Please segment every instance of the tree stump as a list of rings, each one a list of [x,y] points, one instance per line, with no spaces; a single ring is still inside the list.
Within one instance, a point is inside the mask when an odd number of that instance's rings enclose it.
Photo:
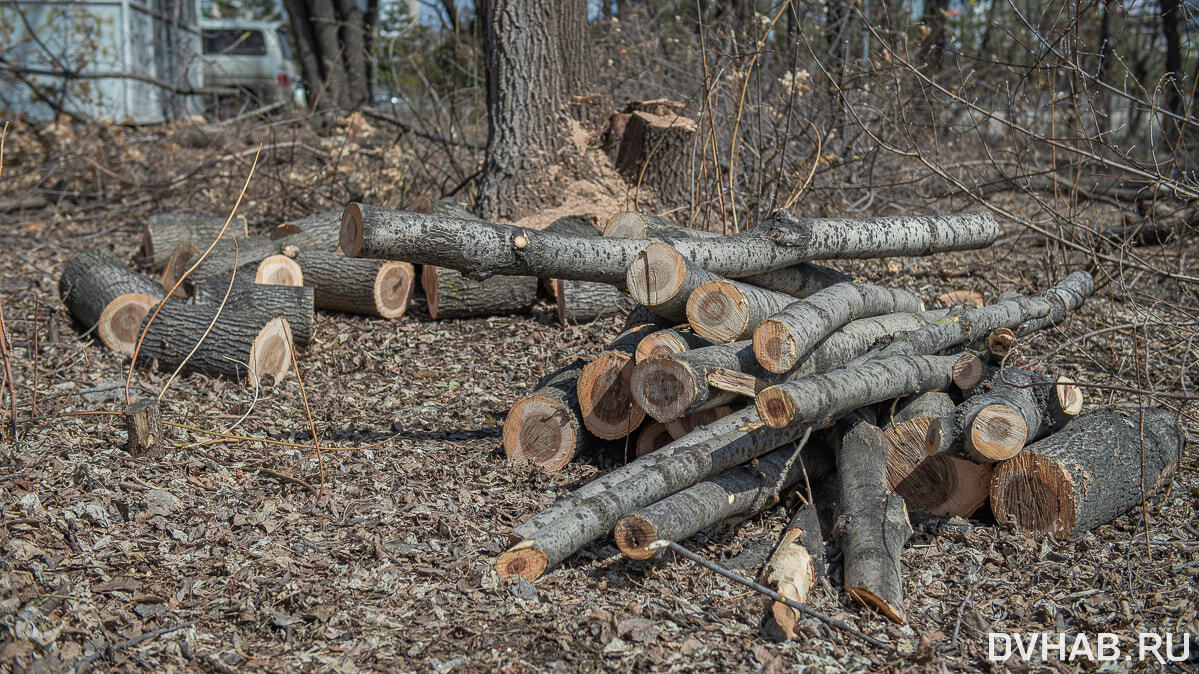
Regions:
[[[151,398],[136,400],[125,408],[123,416],[128,435],[126,449],[134,458],[161,458],[165,453],[160,412],[157,399]]]

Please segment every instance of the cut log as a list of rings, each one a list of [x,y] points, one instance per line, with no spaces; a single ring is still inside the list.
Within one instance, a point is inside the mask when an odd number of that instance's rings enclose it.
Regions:
[[[950,413],[935,420],[929,426],[926,442],[928,454],[959,456],[978,463],[991,463],[1008,459],[1017,454],[1025,445],[1061,428],[1082,409],[1082,396],[1078,387],[1068,380],[1017,368],[1005,368],[991,380],[989,390],[976,393]]]
[[[920,300],[906,291],[867,284],[841,283],[818,291],[807,298],[788,304],[781,310],[760,322],[753,331],[753,349],[758,362],[769,372],[786,373],[807,357],[828,336],[853,320],[898,312],[917,312],[923,309]]]
[[[697,287],[709,281],[722,280],[719,276],[688,260],[668,242],[655,242],[638,252],[626,272],[625,279],[628,292],[640,304],[654,308],[660,314],[679,321],[686,319],[687,300]],[[808,263],[798,265],[745,278],[744,282],[796,298],[803,297],[849,278],[840,272]]]
[[[282,254],[268,256],[260,261],[255,271],[253,282],[259,284],[263,284],[298,287],[304,285],[302,269],[297,262],[290,257]]]
[[[798,508],[785,529],[780,542],[767,564],[763,572],[767,585],[786,598],[799,603],[805,603],[816,579],[824,573],[825,548],[818,510],[814,504],[805,504]],[[798,636],[796,628],[800,618],[798,611],[780,602],[770,601],[767,621],[774,623],[766,629],[777,628],[784,639],[794,639]]]
[[[980,307],[985,305],[985,300],[982,294],[978,291],[966,289],[947,292],[937,296],[936,300],[944,306],[962,305],[973,307]]]
[[[147,312],[165,297],[165,290],[155,282],[133,271],[111,252],[104,250],[90,250],[79,254],[67,262],[59,281],[60,296],[72,315],[88,330],[95,329],[98,339],[108,348],[118,353],[132,356],[139,334],[139,328]]]
[[[952,378],[955,385],[967,398],[977,389],[986,390],[982,385],[994,376],[999,369],[982,362],[980,358],[973,354],[965,353],[960,355],[954,366]]]
[[[341,213],[337,211],[325,211],[316,214],[284,223],[277,226],[270,236],[274,240],[286,238],[286,243],[297,246],[299,249],[323,252],[334,252],[339,245],[341,222]]]
[[[248,386],[278,384],[290,369],[291,357],[289,346],[294,341],[286,319],[255,311],[247,312],[220,310],[217,305],[191,304],[170,300],[162,304],[155,317],[152,311],[141,326],[145,336],[137,362],[146,365],[156,362],[161,369],[171,371],[186,361],[186,371],[197,371],[246,381]]]
[[[1016,338],[1014,332],[1008,328],[998,328],[990,333],[987,338],[987,350],[986,355],[989,363],[993,365],[998,365],[1016,345]]]
[[[790,380],[762,390],[754,402],[762,420],[772,427],[781,428],[791,424],[806,424],[831,420],[855,409],[901,396],[945,388],[951,384],[952,367],[956,358],[952,356],[896,356],[874,360],[820,374]]]
[[[665,424],[654,420],[643,425],[638,434],[636,446],[636,456],[640,457],[658,450],[667,445],[675,439],[669,431]]]
[[[143,259],[152,270],[159,270],[164,267],[177,246],[182,243],[193,243],[203,250],[220,234],[228,220],[229,224],[222,238],[247,237],[248,233],[247,222],[243,215],[234,215],[231,221],[226,215],[206,214],[168,214],[151,215],[147,220],[143,236],[141,251]]]
[[[617,213],[603,228],[601,236],[608,237],[647,239],[673,239],[682,237],[719,238],[723,234],[680,226],[663,218],[651,214],[636,212]]]
[[[630,308],[632,301],[613,286],[603,283],[587,281],[552,279],[551,283],[556,304],[559,323],[563,325],[570,323],[578,324],[591,322],[600,318],[616,315]]]
[[[903,577],[901,567],[901,552],[912,532],[903,499],[888,489],[886,472],[887,442],[882,432],[875,426],[860,420],[853,423],[840,435],[837,453],[837,469],[841,484],[841,511],[836,528],[844,559],[844,585],[846,592],[866,606],[877,610],[891,620],[901,625],[906,623],[903,601]]]
[[[150,398],[135,401],[127,406],[123,414],[127,435],[126,450],[135,458],[161,458],[166,452],[161,423],[161,417],[157,399]]]
[[[597,437],[610,440],[625,437],[634,431],[644,419],[645,411],[635,400],[630,386],[635,364],[633,356],[642,338],[657,330],[654,324],[630,325],[608,345],[603,352],[585,366],[578,380],[578,397],[585,425]]]
[[[184,242],[177,245],[169,257],[160,275],[159,283],[166,289],[176,288],[171,296],[180,299],[186,299],[189,295],[189,287],[185,285],[176,286],[176,282],[186,271],[194,260],[200,256],[201,251],[194,243]]]
[[[666,423],[666,427],[672,439],[679,439],[697,428],[706,425],[731,414],[732,408],[727,405],[699,411]]]
[[[212,278],[225,277],[236,269],[239,276],[256,279],[258,266],[264,259],[279,254],[281,250],[281,243],[268,237],[250,237],[222,238],[216,245],[188,276],[188,280],[193,284]],[[207,250],[207,246],[200,246],[201,252]],[[236,246],[236,256],[233,254]]]
[[[298,253],[295,258],[302,271],[305,284],[313,288],[315,306],[320,309],[392,319],[404,315],[413,291],[416,270],[407,262],[388,262],[350,258],[341,254],[306,250]]]
[[[693,333],[688,329],[663,329],[650,334],[642,339],[635,353],[635,362],[639,363],[651,357],[685,352],[692,349],[702,348],[713,345],[710,341]]]
[[[517,527],[512,533],[524,539],[499,556],[496,563],[497,572],[504,578],[515,574],[534,580],[591,541],[611,530],[619,516],[634,509],[651,504],[683,489],[797,439],[806,430],[798,426],[785,429],[771,429],[755,422],[752,410],[745,410],[728,416],[627,465],[612,472],[600,485],[577,491],[536,529]],[[613,476],[624,477],[614,484]],[[594,494],[585,498],[580,493]]]
[[[314,294],[312,288],[303,286],[276,285],[262,284],[236,280],[230,289],[228,279],[212,279],[196,285],[192,302],[203,304],[219,304],[224,301],[225,309],[238,312],[257,311],[273,316],[281,316],[287,319],[296,346],[305,347],[311,342],[314,310]]]
[[[659,540],[682,541],[704,529],[733,518],[752,516],[777,503],[780,493],[796,484],[804,476],[805,462],[801,458],[801,449],[788,444],[742,466],[730,469],[710,479],[687,488],[648,506],[636,509],[622,515],[615,525],[614,537],[620,551],[630,558],[641,560],[651,558],[655,552],[648,546]],[[807,470],[810,478],[818,478],[829,470],[829,460],[816,460]],[[817,452],[805,450],[802,456],[807,457]],[[821,470],[814,469],[819,463]]]
[[[690,148],[698,128],[694,120],[674,114],[658,115],[644,111],[631,112],[624,126],[614,164],[615,168],[636,191],[648,187],[656,197],[656,203],[664,208],[678,207],[689,203],[694,183],[690,162],[691,152]]]
[[[714,280],[702,284],[691,293],[686,303],[686,317],[694,332],[715,342],[722,343],[734,342],[750,337],[759,323],[777,313],[796,299],[787,295],[740,282],[725,280]]]
[[[654,419],[664,423],[702,411],[728,404],[737,398],[737,394],[712,389],[708,381],[708,375],[721,368],[753,374],[763,374],[754,359],[751,346],[747,341],[728,345],[717,345],[670,355],[651,358],[635,366],[631,381],[632,396],[639,406]]]
[[[473,280],[452,269],[425,265],[421,272],[421,280],[426,296],[430,317],[436,320],[442,319],[529,313],[536,298],[537,278],[524,276],[499,276],[480,281]]]
[[[965,519],[970,517],[988,500],[992,470],[992,465],[978,464],[954,457],[938,455],[926,458],[893,489],[903,498],[909,510],[920,510],[940,517],[955,516]]]
[[[1144,408],[1143,420],[1138,409],[1125,407],[1101,407],[1081,415],[1062,430],[1030,446],[1018,456],[995,467],[990,487],[991,507],[998,522],[1012,522],[1025,531],[1052,534],[1061,540],[1108,522],[1142,503],[1142,498],[1165,492],[1176,471],[1183,441],[1174,414],[1160,408]]]
[[[646,239],[578,237],[455,218],[395,211],[353,202],[344,211],[341,247],[350,256],[401,260],[454,268],[479,279],[502,274],[598,281],[620,286],[635,255],[652,242]],[[989,214],[982,213],[855,220],[829,219],[799,219],[780,209],[751,231],[711,241],[701,238],[676,241],[675,246],[686,258],[723,277],[738,278],[813,260],[918,255],[990,246],[998,234],[997,224]]]
[[[531,393],[521,398],[511,409],[505,420],[503,430],[503,443],[506,456],[514,461],[527,461],[549,471],[560,470],[585,448],[596,445],[599,441],[585,428],[576,392],[578,379],[585,362],[579,359],[542,379]]]
[[[954,400],[947,394],[939,391],[932,391],[900,400],[896,406],[895,411],[887,421],[891,425],[919,417],[939,417],[949,413],[955,408]]]
[[[929,425],[935,417],[916,417],[889,425],[883,431],[888,443],[887,476],[888,488],[894,490],[929,457],[925,448],[925,441]]]

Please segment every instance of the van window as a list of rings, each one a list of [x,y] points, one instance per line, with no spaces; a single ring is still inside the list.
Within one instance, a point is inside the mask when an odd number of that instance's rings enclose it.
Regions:
[[[290,47],[286,34],[281,30],[276,32],[280,46],[283,59],[289,62],[292,58]]]
[[[225,29],[203,31],[203,43],[204,53],[209,54],[259,56],[268,54],[263,33],[258,30]]]

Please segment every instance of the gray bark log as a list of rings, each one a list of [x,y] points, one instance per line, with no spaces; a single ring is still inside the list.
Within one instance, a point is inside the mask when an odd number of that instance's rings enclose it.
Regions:
[[[758,324],[794,301],[794,297],[741,282],[726,280],[715,280],[703,284],[690,294],[686,307],[687,319],[694,332],[715,342],[733,342],[749,338]]]
[[[1143,421],[1137,408],[1111,406],[1093,409],[1080,416],[1060,431],[1028,447],[1018,456],[997,466],[991,484],[992,509],[998,522],[1013,522],[1026,531],[1052,534],[1060,539],[1079,534],[1107,522],[1140,505],[1142,497],[1165,493],[1177,469],[1183,439],[1172,413],[1160,408],[1145,408]]]
[[[302,270],[305,284],[313,289],[315,306],[322,309],[387,318],[396,318],[405,314],[415,283],[415,273],[410,264],[349,258],[339,253],[308,250],[300,250],[294,258]]]
[[[652,242],[646,239],[572,237],[508,226],[390,210],[358,203],[347,205],[340,244],[347,255],[400,260],[454,268],[479,279],[494,275],[525,275],[604,282],[622,286],[625,274],[636,253]],[[739,278],[819,259],[920,255],[984,247],[993,243],[999,229],[990,214],[980,213],[927,217],[862,220],[800,220],[780,211],[753,230],[714,242],[703,239],[684,239],[672,243],[680,253],[711,272],[730,278]]]
[[[576,391],[578,379],[585,361],[578,359],[542,379],[530,393],[519,400],[506,417],[503,429],[503,443],[506,456],[511,459],[528,461],[550,471],[559,470],[582,451],[598,444],[599,440],[585,428]]]
[[[426,295],[430,316],[435,319],[461,318],[526,313],[530,311],[536,298],[537,278],[525,276],[506,276],[489,278],[482,281],[475,281],[452,269],[425,265],[422,269],[422,282]]]
[[[151,216],[147,219],[142,242],[142,255],[151,269],[157,271],[162,269],[177,245],[187,242],[195,243],[203,250],[217,237],[228,218],[224,215],[210,214],[175,214],[170,213]],[[230,223],[223,237],[244,237],[248,235],[247,223],[244,216],[237,214]]]
[[[197,285],[192,301],[199,304],[219,304],[225,299],[225,309],[237,312],[258,311],[271,316],[281,316],[288,320],[296,346],[305,347],[311,342],[314,310],[314,294],[312,288],[303,286],[287,286],[260,284],[249,282],[235,281],[230,290],[227,279],[214,279]]]

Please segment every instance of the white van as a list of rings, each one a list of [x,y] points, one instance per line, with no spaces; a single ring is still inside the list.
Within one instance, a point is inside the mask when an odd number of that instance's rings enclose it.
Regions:
[[[292,59],[290,47],[280,23],[232,19],[202,19],[200,23],[204,64],[204,86],[216,88],[233,88],[245,91],[264,104],[296,100],[300,82],[298,70]]]

